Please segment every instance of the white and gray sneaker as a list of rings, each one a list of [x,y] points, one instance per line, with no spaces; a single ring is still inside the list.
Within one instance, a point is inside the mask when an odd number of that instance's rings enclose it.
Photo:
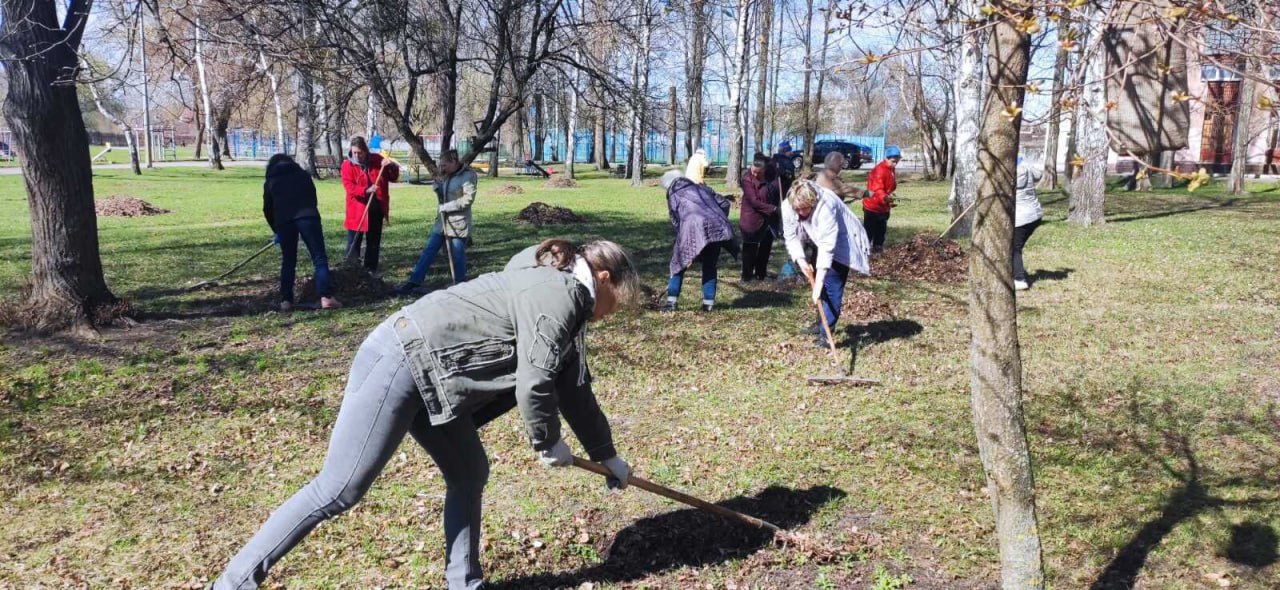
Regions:
[[[1029,285],[1026,281],[1014,279],[1014,286],[1016,291],[1023,291],[1029,289]]]

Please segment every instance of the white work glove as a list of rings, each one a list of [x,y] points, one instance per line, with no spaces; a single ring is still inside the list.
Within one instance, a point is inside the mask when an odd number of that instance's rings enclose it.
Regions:
[[[377,188],[377,184],[372,184],[367,187],[366,191],[365,191],[367,195],[372,195],[376,192]]]
[[[561,467],[571,465],[573,461],[573,457],[570,449],[566,443],[561,439],[554,444],[551,448],[540,451],[539,459],[546,467]]]
[[[448,204],[443,203],[438,205],[438,211],[441,213],[446,213],[446,205]]]
[[[601,462],[613,475],[607,478],[606,482],[609,489],[625,489],[628,484],[628,480],[631,474],[631,469],[629,465],[617,455]]]

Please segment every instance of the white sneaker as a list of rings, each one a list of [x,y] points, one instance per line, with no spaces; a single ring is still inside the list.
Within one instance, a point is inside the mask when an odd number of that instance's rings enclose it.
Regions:
[[[281,301],[279,305],[279,310],[284,313],[292,312],[293,308],[293,304],[288,301]]]
[[[1023,291],[1029,289],[1029,285],[1026,281],[1018,280],[1014,280],[1014,286],[1016,291]]]

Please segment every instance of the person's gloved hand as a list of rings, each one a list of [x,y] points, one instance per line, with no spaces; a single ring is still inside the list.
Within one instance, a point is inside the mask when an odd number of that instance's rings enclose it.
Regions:
[[[573,457],[570,449],[566,443],[561,439],[550,448],[540,452],[539,460],[547,467],[561,467],[570,465],[573,461]]]
[[[607,478],[606,482],[609,489],[625,489],[628,484],[628,480],[631,474],[631,469],[629,465],[617,455],[613,457],[602,461],[603,465],[610,470],[612,476]]]
[[[446,213],[446,203],[442,203],[438,205],[438,211],[441,213]]]

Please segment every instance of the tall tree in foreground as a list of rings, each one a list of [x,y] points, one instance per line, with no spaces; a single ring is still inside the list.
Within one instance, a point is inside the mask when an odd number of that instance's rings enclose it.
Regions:
[[[55,0],[5,0],[0,15],[0,54],[8,84],[4,113],[18,154],[27,190],[32,232],[32,259],[31,292],[20,313],[26,323],[39,331],[66,328],[90,329],[103,310],[118,303],[106,285],[100,258],[88,140],[76,94],[77,54],[93,1],[73,0],[66,7],[64,22],[58,23]]]
[[[1025,22],[1034,16],[1000,0],[994,0],[995,22],[988,36],[986,62],[988,94],[982,113],[983,128],[979,136],[977,198],[970,260],[971,402],[978,445],[995,517],[1002,571],[1002,587],[1007,590],[1044,589],[1033,475],[1023,415],[1020,351],[1011,264],[1016,165],[1023,102],[1030,58],[1030,40]]]

